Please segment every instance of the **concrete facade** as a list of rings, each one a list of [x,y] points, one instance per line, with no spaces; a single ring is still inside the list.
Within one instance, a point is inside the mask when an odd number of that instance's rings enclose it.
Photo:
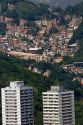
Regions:
[[[75,125],[75,116],[74,101],[74,92],[72,91],[64,91],[60,90],[60,87],[58,86],[52,86],[50,91],[45,92],[44,91],[42,95],[43,97],[43,125]]]
[[[2,99],[2,125],[34,125],[34,120],[33,105],[33,91],[31,87],[25,87],[23,82],[21,81],[13,81],[15,82],[10,82],[10,86],[5,88],[3,88],[1,89]]]

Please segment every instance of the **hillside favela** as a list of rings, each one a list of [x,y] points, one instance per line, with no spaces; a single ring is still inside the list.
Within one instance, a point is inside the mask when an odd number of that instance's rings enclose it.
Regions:
[[[69,0],[71,1],[65,0],[0,0],[0,125],[83,125],[83,0]]]

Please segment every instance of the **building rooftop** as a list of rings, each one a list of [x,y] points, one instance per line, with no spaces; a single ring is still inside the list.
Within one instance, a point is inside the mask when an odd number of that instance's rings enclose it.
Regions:
[[[59,92],[60,91],[60,87],[58,86],[51,86],[51,91],[54,92]]]
[[[13,88],[19,87],[19,88],[24,86],[24,82],[22,81],[13,81],[11,82],[10,83],[10,87]]]
[[[65,93],[63,92],[67,93],[65,92],[69,93],[72,92],[70,93],[74,93],[74,91],[69,90],[71,91],[64,89],[64,87],[60,86],[51,86],[51,90],[46,91],[48,92],[43,92],[44,94],[49,93],[60,93],[58,92]]]

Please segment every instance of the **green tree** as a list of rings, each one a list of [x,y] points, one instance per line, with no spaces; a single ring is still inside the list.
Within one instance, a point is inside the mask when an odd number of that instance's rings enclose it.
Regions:
[[[52,27],[49,31],[49,34],[53,34],[59,32],[59,31],[56,27]]]

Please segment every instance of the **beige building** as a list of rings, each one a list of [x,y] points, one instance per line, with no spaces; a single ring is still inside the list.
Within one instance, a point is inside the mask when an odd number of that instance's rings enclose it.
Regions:
[[[51,90],[46,92],[43,92],[42,97],[43,95],[43,125],[75,125],[75,116],[74,101],[74,92],[72,91],[65,91],[61,90],[59,86],[51,86]]]
[[[19,58],[26,59],[26,60],[31,59],[35,60],[39,62],[40,61],[47,61],[47,56],[45,55],[41,55],[37,54],[27,53],[22,52],[10,51],[12,52],[8,52],[8,54]]]

